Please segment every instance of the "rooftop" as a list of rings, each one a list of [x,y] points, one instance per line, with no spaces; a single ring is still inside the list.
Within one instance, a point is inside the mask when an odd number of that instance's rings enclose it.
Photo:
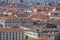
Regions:
[[[26,40],[47,40],[48,38],[48,36],[41,36],[40,38],[36,38],[38,39],[28,37],[28,39]]]
[[[50,11],[50,13],[60,13],[60,11],[56,11],[58,10],[54,11]]]
[[[17,28],[0,28],[0,32],[22,32],[24,30]]]
[[[24,25],[24,27],[34,29],[38,29],[40,28],[34,25]]]

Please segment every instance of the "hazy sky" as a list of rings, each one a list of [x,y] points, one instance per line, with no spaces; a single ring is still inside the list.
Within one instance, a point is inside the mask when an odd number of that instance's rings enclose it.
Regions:
[[[10,3],[12,1],[19,2],[19,0],[8,0]],[[5,0],[0,0],[3,1],[7,1]]]
[[[19,0],[8,0],[10,3],[11,1],[19,2]],[[1,0],[1,1],[6,1],[6,0]],[[52,1],[52,0],[47,0],[47,1]],[[28,0],[24,0],[24,1],[28,1]],[[30,1],[34,1],[34,0],[30,0]],[[58,0],[59,2],[60,0]],[[41,0],[40,0],[41,1]],[[54,0],[55,1],[55,0]],[[56,0],[57,1],[57,0]]]

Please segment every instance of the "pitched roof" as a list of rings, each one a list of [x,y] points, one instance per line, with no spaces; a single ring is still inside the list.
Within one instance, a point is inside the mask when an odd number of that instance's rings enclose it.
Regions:
[[[0,28],[0,32],[21,32],[24,31],[18,28]]]
[[[60,13],[60,11],[50,11],[50,13]]]

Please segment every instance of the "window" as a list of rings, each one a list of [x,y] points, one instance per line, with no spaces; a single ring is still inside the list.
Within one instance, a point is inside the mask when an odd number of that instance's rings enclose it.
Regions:
[[[54,13],[54,16],[58,16],[58,13]]]
[[[1,40],[1,32],[0,34],[0,40]]]
[[[11,40],[11,31],[9,34],[9,39]]]
[[[16,34],[16,40],[17,40],[17,34],[18,36],[17,32],[15,32]]]
[[[13,40],[14,40],[14,31],[13,33]]]
[[[37,22],[33,22],[33,25],[37,25]]]
[[[5,40],[5,33],[3,31],[3,40]]]
[[[6,40],[8,40],[8,33],[6,33]]]
[[[19,34],[19,40],[20,40],[20,32]]]

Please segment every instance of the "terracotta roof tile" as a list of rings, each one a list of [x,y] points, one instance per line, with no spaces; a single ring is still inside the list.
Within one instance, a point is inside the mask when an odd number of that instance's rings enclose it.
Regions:
[[[32,25],[24,25],[24,27],[36,29],[39,29],[39,27]]]
[[[0,28],[0,32],[21,32],[24,31],[18,28]]]
[[[50,11],[50,13],[60,13],[60,11]]]
[[[43,36],[41,37],[36,39],[34,38],[29,38],[26,40],[47,40],[49,38],[47,36]]]

